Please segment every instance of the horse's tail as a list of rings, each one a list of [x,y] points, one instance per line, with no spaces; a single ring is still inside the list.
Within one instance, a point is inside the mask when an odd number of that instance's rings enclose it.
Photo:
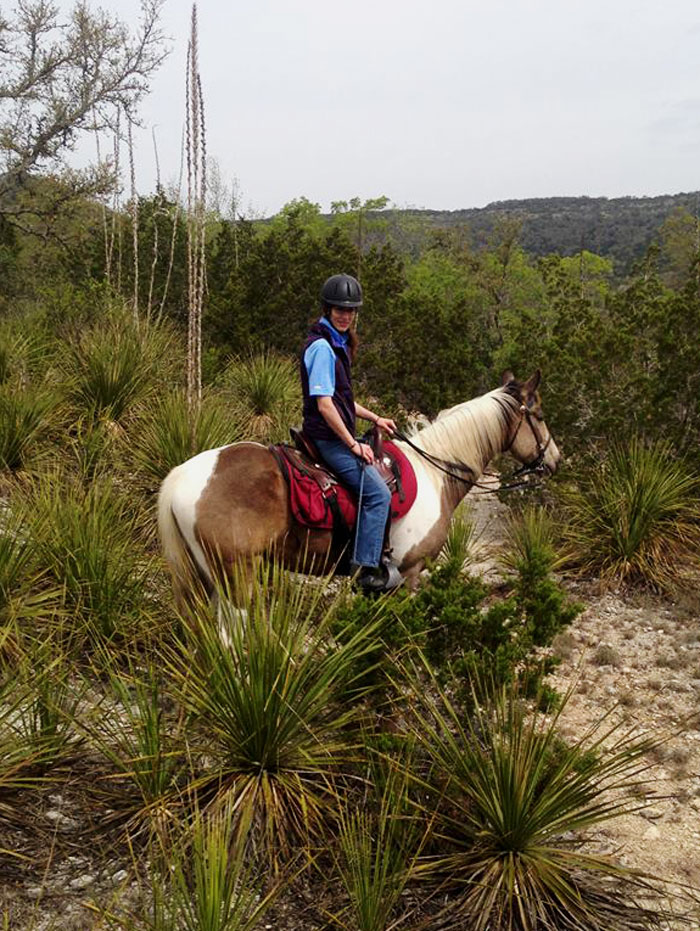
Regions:
[[[178,466],[171,471],[161,484],[158,500],[158,526],[163,555],[170,569],[176,602],[180,609],[192,607],[198,599],[210,597],[214,589],[213,581],[206,568],[200,564],[188,543],[175,515],[174,506],[174,498],[182,466]]]

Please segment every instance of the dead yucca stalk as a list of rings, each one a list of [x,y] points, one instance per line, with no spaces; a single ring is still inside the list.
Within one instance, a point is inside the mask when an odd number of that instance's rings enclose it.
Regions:
[[[132,130],[132,120],[127,117],[129,162],[130,170],[130,185],[131,197],[130,210],[132,225],[133,253],[133,273],[134,277],[133,288],[133,317],[135,325],[138,325],[139,315],[139,302],[138,298],[139,284],[139,237],[138,233],[139,217],[139,209],[135,175],[135,165]]]
[[[206,193],[206,147],[203,98],[198,63],[197,7],[192,4],[191,35],[188,47],[186,85],[186,136],[188,195],[187,203],[188,207],[187,227],[188,231],[187,253],[188,259],[188,342],[187,365],[187,393],[189,410],[194,413],[199,406],[201,399],[201,320],[205,286],[205,215]]]

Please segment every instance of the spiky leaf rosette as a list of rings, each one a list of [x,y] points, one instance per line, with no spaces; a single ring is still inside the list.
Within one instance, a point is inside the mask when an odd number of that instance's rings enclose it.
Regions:
[[[242,829],[250,825],[252,842],[276,859],[289,853],[295,841],[307,839],[320,827],[325,812],[334,799],[334,777],[352,756],[356,745],[356,725],[362,713],[359,658],[378,649],[377,624],[367,626],[339,645],[329,636],[333,603],[323,606],[325,585],[311,586],[270,560],[253,570],[238,567],[231,587],[221,594],[216,618],[205,607],[188,620],[185,638],[169,657],[169,665],[181,702],[198,718],[215,745],[211,752],[219,767],[204,774],[200,784],[216,789],[219,798],[235,799],[233,810]],[[350,698],[354,683],[357,693]],[[236,593],[236,607],[230,598]]]
[[[700,479],[680,460],[675,457],[669,443],[659,442],[647,446],[638,438],[627,444],[614,446],[607,460],[583,480],[579,489],[569,494],[570,518],[567,532],[579,565],[587,571],[600,573],[605,579],[646,584],[659,589],[672,588],[689,568],[698,569],[697,553],[700,547]]]
[[[572,745],[566,745],[557,735],[557,722],[570,694],[565,697],[557,714],[548,718],[529,710],[515,686],[478,691],[491,696],[480,705],[475,691],[472,716],[465,718],[433,682],[434,700],[426,699],[416,715],[415,734],[432,763],[431,796],[436,846],[442,849],[423,864],[420,870],[440,879],[449,890],[456,926],[482,931],[542,931],[638,931],[662,926],[660,912],[638,902],[653,899],[654,885],[650,878],[583,850],[583,833],[617,816],[642,808],[638,788],[648,781],[646,755],[654,744],[653,739],[638,739],[603,717]]]

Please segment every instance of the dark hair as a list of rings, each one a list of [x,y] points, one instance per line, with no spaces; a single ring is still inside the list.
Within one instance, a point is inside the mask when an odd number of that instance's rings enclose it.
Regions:
[[[359,338],[354,324],[348,331],[348,354],[351,362],[354,363],[359,349]],[[323,311],[323,315],[330,320],[330,313],[334,305],[326,304],[325,301],[322,305]],[[341,310],[346,309],[355,309],[353,308],[340,308]]]

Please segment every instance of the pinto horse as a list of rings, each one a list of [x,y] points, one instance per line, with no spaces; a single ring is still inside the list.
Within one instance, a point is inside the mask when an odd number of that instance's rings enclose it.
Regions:
[[[266,446],[252,442],[241,442],[202,452],[172,470],[161,485],[158,507],[159,530],[165,557],[169,564],[178,601],[186,603],[194,593],[213,595],[218,584],[233,577],[234,567],[270,551],[280,555],[284,564],[299,571],[321,574],[339,559],[331,531],[306,528],[296,523],[291,514],[286,483],[273,455]],[[390,537],[393,558],[409,585],[415,583],[427,560],[436,557],[444,544],[454,510],[497,453],[509,452],[526,467],[553,474],[561,456],[544,420],[539,392],[540,371],[522,384],[509,372],[504,373],[502,387],[445,411],[406,442],[396,441],[408,458],[417,477],[417,497],[409,512],[392,523]]]

